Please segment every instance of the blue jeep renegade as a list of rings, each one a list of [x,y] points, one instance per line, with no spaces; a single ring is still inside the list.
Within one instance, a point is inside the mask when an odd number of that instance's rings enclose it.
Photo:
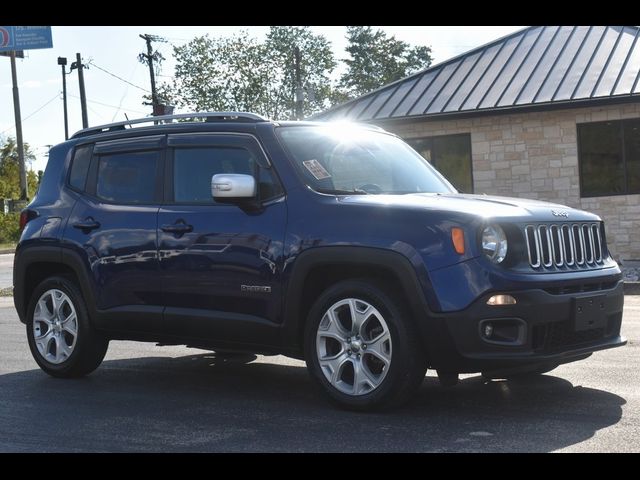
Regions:
[[[361,409],[395,405],[411,397],[429,368],[436,370],[443,385],[455,384],[460,372],[479,372],[491,379],[541,374],[565,363],[587,358],[592,352],[626,344],[620,333],[623,304],[622,272],[607,250],[604,224],[597,215],[555,204],[521,199],[461,194],[400,138],[374,127],[300,122],[277,122],[241,112],[215,112],[150,118],[85,129],[52,149],[38,195],[21,214],[22,236],[15,255],[14,300],[34,358],[42,369],[55,377],[76,377],[90,373],[100,365],[110,340],[127,339],[188,346],[219,351],[282,354],[305,360],[312,378],[329,397],[344,406]]]

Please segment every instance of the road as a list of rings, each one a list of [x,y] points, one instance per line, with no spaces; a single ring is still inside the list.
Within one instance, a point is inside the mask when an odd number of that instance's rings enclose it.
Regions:
[[[595,354],[585,361],[564,365],[530,383],[483,381],[479,375],[465,375],[457,387],[441,388],[431,370],[413,403],[392,413],[370,414],[346,412],[330,406],[313,388],[302,362],[280,357],[239,358],[233,361],[217,360],[214,354],[181,347],[162,347],[136,342],[112,342],[103,365],[91,375],[81,380],[52,379],[38,369],[27,348],[24,330],[8,297],[0,298],[0,452],[155,452],[159,451],[250,452],[276,451],[297,452],[553,452],[640,452],[640,300],[640,296],[627,296],[623,329],[630,341],[628,346]]]

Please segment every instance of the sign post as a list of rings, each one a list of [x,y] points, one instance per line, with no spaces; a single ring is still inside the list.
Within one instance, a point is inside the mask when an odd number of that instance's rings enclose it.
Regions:
[[[28,197],[28,183],[26,179],[26,172],[25,165],[21,120],[20,106],[15,57],[15,53],[11,50],[10,54],[13,89],[13,96],[17,144],[19,165],[20,187],[20,199],[25,201]]]
[[[28,185],[25,166],[19,95],[16,66],[16,51],[29,49],[52,48],[52,43],[51,26],[0,26],[0,52],[8,52],[10,57],[13,88],[13,96],[16,132],[16,138],[18,153],[20,176],[20,200],[28,200]]]

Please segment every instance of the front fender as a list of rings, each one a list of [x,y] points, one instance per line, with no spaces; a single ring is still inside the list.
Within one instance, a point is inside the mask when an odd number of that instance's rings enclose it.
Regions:
[[[301,305],[306,278],[315,268],[330,265],[338,265],[342,268],[357,267],[376,267],[392,272],[399,281],[408,301],[412,318],[422,324],[433,308],[438,306],[426,269],[420,257],[417,253],[410,258],[396,251],[369,247],[351,246],[325,246],[311,248],[296,256],[294,261],[287,263],[284,274],[284,318],[282,328],[282,345],[293,346],[294,350],[300,351],[300,331],[306,320],[301,313],[309,306]]]

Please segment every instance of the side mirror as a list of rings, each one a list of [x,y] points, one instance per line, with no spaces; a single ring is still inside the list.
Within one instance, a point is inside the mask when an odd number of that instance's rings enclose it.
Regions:
[[[243,174],[217,174],[212,176],[211,183],[211,194],[214,199],[243,199],[254,198],[256,195],[256,182],[254,176]]]

